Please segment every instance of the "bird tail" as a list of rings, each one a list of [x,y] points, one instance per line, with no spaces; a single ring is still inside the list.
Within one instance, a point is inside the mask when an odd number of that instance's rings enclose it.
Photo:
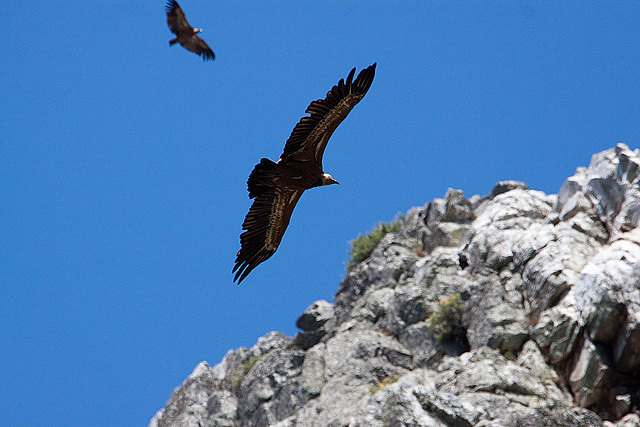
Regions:
[[[262,158],[260,162],[255,166],[248,179],[247,183],[249,194],[249,198],[254,198],[262,194],[273,186],[272,179],[274,176],[273,172],[276,166],[276,163],[266,158]]]
[[[177,43],[178,43],[178,39],[177,37],[169,41],[169,45],[172,46]]]

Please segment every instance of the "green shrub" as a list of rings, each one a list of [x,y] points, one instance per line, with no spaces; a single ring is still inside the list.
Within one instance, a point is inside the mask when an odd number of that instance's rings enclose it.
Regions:
[[[354,269],[357,264],[367,259],[383,237],[388,233],[392,233],[399,232],[403,224],[404,218],[405,217],[401,216],[397,219],[390,223],[381,223],[376,226],[372,232],[370,232],[365,235],[360,234],[358,237],[350,242],[351,248],[349,251],[350,258],[346,266],[347,271],[350,272]]]
[[[242,382],[248,373],[251,369],[258,361],[262,359],[263,355],[251,355],[248,360],[244,362],[237,377],[233,380],[232,386],[234,390],[238,390]]]
[[[462,303],[460,294],[454,294],[439,305],[438,309],[434,313],[430,318],[429,323],[429,329],[439,343],[448,340],[461,327]]]

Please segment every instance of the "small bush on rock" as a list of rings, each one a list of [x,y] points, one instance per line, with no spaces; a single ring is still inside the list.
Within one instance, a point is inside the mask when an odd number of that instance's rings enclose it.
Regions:
[[[440,304],[438,309],[431,317],[429,323],[429,329],[436,339],[441,344],[452,337],[461,326],[462,303],[460,294],[455,294]]]
[[[350,258],[346,266],[347,271],[350,272],[354,269],[357,264],[367,259],[384,236],[388,233],[392,233],[399,232],[404,222],[404,216],[400,216],[399,218],[390,223],[380,223],[370,232],[365,235],[360,234],[358,237],[350,242],[351,248],[349,251]]]
[[[263,355],[252,355],[242,366],[240,372],[233,382],[232,386],[234,390],[238,390],[242,382],[248,373],[251,369],[258,361],[262,359]]]

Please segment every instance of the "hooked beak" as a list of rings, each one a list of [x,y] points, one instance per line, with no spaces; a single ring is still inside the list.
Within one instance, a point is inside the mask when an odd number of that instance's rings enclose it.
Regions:
[[[323,173],[322,182],[319,184],[324,186],[334,184],[338,184],[340,183],[336,180],[330,175],[325,173],[324,175]]]

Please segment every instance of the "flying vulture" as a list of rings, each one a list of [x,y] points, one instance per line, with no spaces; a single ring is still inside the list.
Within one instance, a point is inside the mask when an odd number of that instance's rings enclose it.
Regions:
[[[177,2],[174,0],[169,0],[166,5],[167,19],[167,23],[171,31],[177,36],[169,42],[170,47],[178,42],[186,49],[195,53],[203,58],[203,60],[212,60],[216,57],[213,52],[203,39],[196,35],[204,30],[200,28],[192,28],[187,21],[184,13]]]
[[[241,283],[248,274],[261,263],[271,257],[278,247],[289,223],[294,208],[304,191],[314,187],[329,185],[338,183],[333,177],[323,171],[322,159],[325,148],[333,132],[368,91],[374,78],[376,63],[363,70],[353,82],[355,67],[351,71],[346,80],[342,79],[327,94],[325,99],[311,102],[305,113],[311,114],[302,118],[295,127],[285,145],[283,153],[277,163],[263,157],[255,167],[247,180],[249,197],[255,199],[242,225],[243,232],[240,236],[241,248],[237,255],[233,270],[235,274],[234,281]]]

